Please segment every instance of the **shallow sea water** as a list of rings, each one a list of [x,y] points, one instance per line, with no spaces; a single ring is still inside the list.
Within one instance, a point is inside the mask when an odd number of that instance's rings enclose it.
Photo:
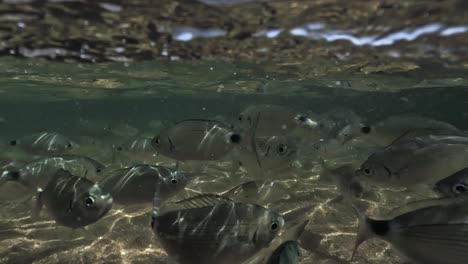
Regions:
[[[45,130],[63,133],[81,145],[75,153],[93,157],[113,169],[140,162],[115,155],[113,145],[122,144],[136,135],[154,136],[165,123],[191,118],[214,118],[233,123],[247,105],[264,103],[285,105],[299,112],[320,116],[334,110],[347,114],[352,111],[365,120],[373,121],[397,114],[417,114],[449,122],[464,130],[468,130],[467,18],[462,14],[466,4],[461,1],[429,1],[424,5],[414,1],[357,1],[339,6],[331,1],[180,1],[160,1],[158,8],[144,1],[11,1],[1,3],[0,20],[6,22],[1,34],[0,81],[0,165],[13,161],[30,161],[32,156],[7,146],[11,139]],[[26,191],[15,183],[0,186],[0,263],[174,263],[161,248],[150,227],[151,204],[128,207],[117,205],[101,220],[85,229],[73,230],[58,226],[45,213],[38,222],[30,219],[31,201],[25,201]],[[300,239],[301,263],[348,263],[354,246],[357,218],[348,204],[333,199],[340,194],[332,182],[320,177],[315,150],[305,143],[299,160],[312,165],[283,173],[275,178],[287,184],[296,196],[292,199],[266,205],[285,215],[291,221],[308,218],[310,222]],[[226,163],[189,163],[186,168],[201,175],[189,184],[182,196],[200,192],[222,192],[248,178],[244,170],[229,176],[230,164]],[[382,188],[369,190],[357,205],[370,215],[379,216],[418,197],[405,191]],[[384,241],[375,239],[368,241],[360,247],[354,263],[408,263]],[[335,149],[327,152],[327,160],[339,164],[350,162],[357,164],[369,155],[369,149]],[[174,160],[159,156],[147,162],[160,165],[175,166]],[[318,139],[312,136],[306,143],[313,143]]]

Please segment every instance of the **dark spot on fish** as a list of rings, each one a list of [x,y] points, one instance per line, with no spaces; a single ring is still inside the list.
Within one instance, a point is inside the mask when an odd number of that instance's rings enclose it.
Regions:
[[[305,116],[298,116],[298,118],[297,119],[302,122],[303,122],[307,121],[307,117]]]
[[[97,173],[101,173],[102,171],[102,169],[98,168],[96,170]]]
[[[172,185],[173,184],[177,184],[178,182],[178,180],[174,178],[174,179],[171,180]]]
[[[8,143],[12,146],[16,146],[17,144],[17,140],[12,140]]]
[[[278,223],[274,222],[271,224],[271,230],[274,231],[278,228]]]
[[[369,219],[368,222],[372,231],[377,235],[380,236],[384,236],[388,233],[390,228],[389,223],[388,221],[382,220],[377,220]]]
[[[11,177],[12,180],[18,180],[20,176],[20,175],[19,171],[11,171],[7,174]]]
[[[241,121],[243,120],[243,116],[242,115],[238,117],[238,120]]]
[[[72,144],[70,143],[68,143],[67,146],[67,148],[72,148]]]
[[[123,148],[119,146],[120,147],[115,148],[118,150],[116,151],[122,151],[123,149]]]
[[[361,128],[361,132],[365,134],[367,134],[371,132],[371,127],[369,126],[365,126]]]
[[[231,135],[230,138],[230,142],[235,143],[239,143],[241,140],[241,136],[239,134],[235,133]]]

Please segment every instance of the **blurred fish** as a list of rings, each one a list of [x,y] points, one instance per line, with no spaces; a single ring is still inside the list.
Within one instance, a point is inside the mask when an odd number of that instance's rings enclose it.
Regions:
[[[247,151],[251,153],[246,153],[245,149],[239,149],[236,157],[240,165],[244,167],[248,171],[250,171],[258,165],[258,161],[260,162],[264,174],[270,174],[274,173],[277,174],[285,170],[294,168],[293,164],[297,159],[297,146],[295,140],[289,136],[271,136],[273,137],[261,138],[256,138],[257,154]]]
[[[433,190],[439,193],[446,197],[455,197],[463,194],[467,192],[468,188],[468,167],[467,167],[443,179],[436,183]]]
[[[188,174],[177,170],[161,166],[141,165],[136,165],[134,166],[117,170],[112,172],[103,179],[99,184],[104,190],[109,191],[116,203],[123,204],[131,204],[150,203],[153,201],[155,194],[159,196],[160,199],[164,200],[182,189],[186,186],[190,179]]]
[[[381,185],[390,186],[408,186],[421,184],[433,186],[436,182],[468,166],[468,144],[448,144],[442,141],[439,144],[431,139],[428,144],[423,137],[418,138],[406,139],[405,140],[389,146],[372,154],[361,166],[355,173],[361,179],[365,179]]]
[[[75,228],[83,227],[99,220],[111,209],[113,200],[109,193],[103,191],[100,186],[82,177],[74,176],[67,171],[59,169],[43,191],[38,193],[37,203],[33,213],[33,217],[38,217],[41,210],[44,204],[50,214],[58,224],[68,227]]]
[[[62,135],[55,132],[39,132],[41,133],[34,134],[10,141],[10,146],[17,147],[34,154],[46,154],[51,155],[64,154],[68,153],[79,146],[68,138]]]
[[[262,249],[252,257],[242,263],[243,264],[295,264],[299,263],[299,255],[300,255],[298,246],[297,241],[303,232],[309,220],[307,220],[290,228],[285,231],[284,233],[272,240],[268,247]]]
[[[205,194],[177,202],[165,204],[161,209],[154,207],[152,226],[154,232],[160,240],[163,247],[169,255],[182,264],[193,263],[216,264],[220,263],[227,264],[238,264],[253,255],[262,248],[267,246],[276,236],[284,224],[283,218],[271,210],[258,205],[246,203],[238,203],[228,198],[209,194]]]
[[[352,258],[354,258],[356,252],[359,246],[368,239],[376,237],[384,240],[390,243],[399,251],[416,263],[433,264],[439,264],[443,263],[452,264],[465,264],[468,258],[468,251],[464,249],[468,248],[468,197],[464,196],[455,199],[449,198],[434,200],[421,201],[410,206],[404,209],[402,213],[392,218],[381,220],[374,220],[360,213],[358,209],[354,207],[359,219],[359,223],[356,241]]]
[[[300,151],[300,157],[305,155],[317,159],[321,159],[332,160],[336,163],[346,164],[350,164],[358,166],[362,164],[369,156],[378,149],[374,146],[370,146],[363,144],[348,144],[344,145],[337,142],[337,139],[322,139],[309,145],[305,144]]]
[[[289,191],[287,186],[282,184],[278,182],[270,181],[248,181],[234,187],[220,194],[224,197],[230,198],[238,202],[250,203],[263,204],[267,204],[275,202],[282,200],[290,199],[292,196]]]
[[[230,153],[235,146],[241,142],[241,138],[240,134],[236,133],[227,125],[217,121],[212,120],[194,119],[192,120],[185,120],[178,123],[163,130],[160,134],[155,136],[152,141],[152,146],[162,155],[182,161],[191,160],[220,160]]]
[[[128,159],[143,162],[154,159],[157,155],[157,153],[151,144],[152,138],[143,136],[139,136],[123,144],[114,147],[117,152],[123,155]]]
[[[442,133],[456,135],[463,135],[464,133],[454,126],[445,122],[418,116],[408,116],[403,115],[399,116],[392,116],[387,118],[372,125],[362,124],[351,124],[346,126],[337,134],[337,140],[343,144],[355,138],[361,137],[366,140],[382,146],[385,146],[390,144],[406,133],[411,132],[412,135],[418,135],[437,134]]]
[[[15,181],[35,191],[38,189],[43,189],[48,183],[58,170],[63,169],[69,171],[75,175],[78,175],[93,179],[98,177],[104,173],[106,167],[99,162],[86,156],[72,155],[64,155],[52,157],[42,158],[25,165],[18,168],[14,165],[4,169],[0,178],[0,186],[8,181]]]
[[[327,178],[331,178],[337,187],[342,197],[347,201],[352,201],[357,198],[361,198],[363,193],[364,189],[360,182],[355,175],[355,168],[350,165],[344,165],[333,169],[327,165],[323,159],[319,160],[322,170],[320,176]]]
[[[316,122],[306,116],[295,113],[286,107],[279,105],[261,104],[263,105],[252,105],[246,108],[238,117],[238,123],[240,128],[245,129],[251,127],[255,116],[261,113],[261,117],[258,123],[256,134],[259,137],[263,137],[283,135],[289,134],[297,128],[301,126],[312,128],[318,127]]]

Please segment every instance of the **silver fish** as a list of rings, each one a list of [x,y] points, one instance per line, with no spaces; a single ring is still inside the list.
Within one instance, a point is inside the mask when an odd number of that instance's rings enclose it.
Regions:
[[[468,251],[464,249],[468,248],[468,198],[465,196],[459,199],[448,198],[437,200],[422,201],[407,208],[401,213],[395,217],[383,220],[378,220],[372,219],[360,213],[358,209],[354,207],[359,219],[358,233],[352,258],[354,258],[356,252],[359,246],[368,239],[376,237],[384,240],[390,243],[398,250],[415,263],[434,264],[446,263],[449,264],[464,264],[468,258]]]
[[[225,197],[230,198],[238,202],[251,203],[263,204],[267,204],[275,202],[282,200],[290,199],[292,196],[289,191],[287,186],[277,182],[271,181],[248,181],[234,187],[220,194],[221,196]]]
[[[194,119],[192,120],[185,120],[178,123],[165,129],[158,135],[153,138],[152,142],[152,146],[162,155],[182,161],[189,160],[219,160],[225,157],[241,140],[241,136],[233,131],[229,126],[217,121],[212,120]]]
[[[99,162],[89,157],[77,155],[63,155],[53,157],[41,158],[18,168],[10,167],[3,171],[0,177],[0,186],[8,181],[15,181],[35,191],[38,189],[43,189],[58,170],[63,169],[69,171],[73,174],[93,179],[99,178],[105,171],[106,167]]]
[[[407,139],[397,144],[393,144],[381,150],[377,151],[367,159],[355,173],[361,179],[366,179],[372,182],[389,186],[403,186],[407,187],[421,184],[433,186],[436,182],[468,166],[468,144],[448,144],[442,141],[440,143],[432,142],[428,143],[424,140],[415,138],[411,139]]]
[[[443,179],[436,183],[433,190],[439,193],[446,197],[455,197],[463,194],[468,191],[468,167],[467,167]]]
[[[456,135],[463,135],[464,133],[454,126],[445,122],[418,116],[403,116],[392,116],[376,123],[372,125],[364,124],[351,124],[344,127],[338,134],[337,139],[343,144],[355,138],[361,138],[381,146],[385,146],[390,144],[406,133],[410,132],[414,135],[420,135],[446,133]]]
[[[19,147],[25,150],[34,154],[44,154],[53,155],[64,154],[68,153],[79,146],[77,144],[65,136],[55,132],[39,132],[41,133],[34,134],[17,139],[11,140],[10,145],[14,147]]]
[[[58,224],[72,228],[79,228],[94,223],[103,217],[112,207],[113,200],[109,193],[103,191],[100,186],[82,177],[74,176],[67,171],[59,169],[42,192],[39,192],[36,206],[33,212],[33,217],[38,217],[41,210],[44,204],[49,213]]]
[[[187,185],[190,179],[188,174],[177,170],[161,166],[141,165],[136,165],[134,166],[117,170],[112,172],[99,182],[103,189],[110,192],[116,203],[123,204],[131,204],[150,203],[154,200],[154,195],[157,194],[161,200],[165,200],[172,195],[181,190]]]
[[[262,249],[252,257],[242,263],[243,264],[295,264],[299,263],[299,255],[300,255],[298,246],[297,241],[303,232],[306,226],[310,222],[307,220],[302,222],[287,229],[284,233],[272,240],[268,247]]]
[[[257,154],[263,170],[263,173],[268,174],[275,173],[277,174],[286,170],[293,168],[293,164],[297,159],[297,147],[296,142],[291,136],[271,136],[273,137],[261,138],[256,138],[257,150]],[[237,154],[237,158],[241,166],[242,166],[249,172],[259,164],[256,157],[252,152],[246,153],[245,149],[240,149]]]
[[[161,208],[153,209],[153,219],[152,224],[153,230],[161,242],[163,247],[169,255],[182,264],[193,263],[213,264],[217,263],[230,264],[237,264],[253,255],[262,248],[267,246],[276,236],[284,224],[283,218],[271,210],[258,205],[245,203],[238,203],[230,199],[215,195],[206,194],[173,203],[167,204]]]
[[[318,123],[314,121],[306,116],[292,112],[289,108],[280,105],[263,104],[259,105],[251,105],[239,114],[238,119],[238,123],[239,127],[244,129],[252,126],[255,116],[261,113],[261,117],[258,123],[257,130],[257,137],[264,137],[282,135],[290,134],[292,132],[297,128],[301,126],[313,128],[317,127]]]

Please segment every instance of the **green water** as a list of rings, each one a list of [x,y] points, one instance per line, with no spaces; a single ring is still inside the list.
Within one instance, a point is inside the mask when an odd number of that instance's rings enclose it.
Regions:
[[[240,111],[253,104],[277,104],[287,106],[297,112],[319,117],[335,111],[348,115],[352,113],[369,122],[400,114],[416,114],[448,122],[463,130],[468,130],[468,56],[466,3],[462,1],[355,1],[337,4],[333,1],[249,1],[219,5],[208,1],[162,0],[155,4],[150,1],[32,1],[3,1],[0,5],[0,147],[1,166],[12,161],[28,162],[34,159],[31,155],[13,150],[8,144],[10,140],[41,131],[55,131],[68,136],[82,146],[78,153],[95,158],[112,168],[130,165],[127,160],[116,162],[112,146],[123,143],[137,135],[154,136],[163,125],[191,118],[219,119],[234,124]],[[150,204],[127,208],[116,204],[108,215],[85,230],[72,230],[59,226],[47,215],[35,221],[30,218],[31,201],[24,202],[24,189],[11,183],[0,187],[0,263],[174,263],[161,248],[150,227]],[[331,202],[339,194],[333,184],[319,179],[319,169],[313,166],[281,177],[297,195],[297,199],[269,205],[282,214],[292,211],[291,218],[311,220],[300,241],[301,263],[348,263],[354,244],[357,221],[352,209],[345,204]],[[191,164],[196,169],[211,175],[191,182],[186,191],[223,191],[234,185],[236,180],[225,176],[229,163]],[[359,205],[378,215],[415,198],[408,192],[383,188],[359,201]],[[354,263],[406,263],[393,248],[381,240],[370,240],[360,248]],[[300,148],[305,150],[299,160],[316,164],[316,156],[308,147],[318,139],[305,137]],[[158,156],[154,163],[171,166],[176,165],[173,160]],[[337,159],[359,160],[353,154],[341,153]],[[263,36],[267,30],[282,30],[278,35]]]

